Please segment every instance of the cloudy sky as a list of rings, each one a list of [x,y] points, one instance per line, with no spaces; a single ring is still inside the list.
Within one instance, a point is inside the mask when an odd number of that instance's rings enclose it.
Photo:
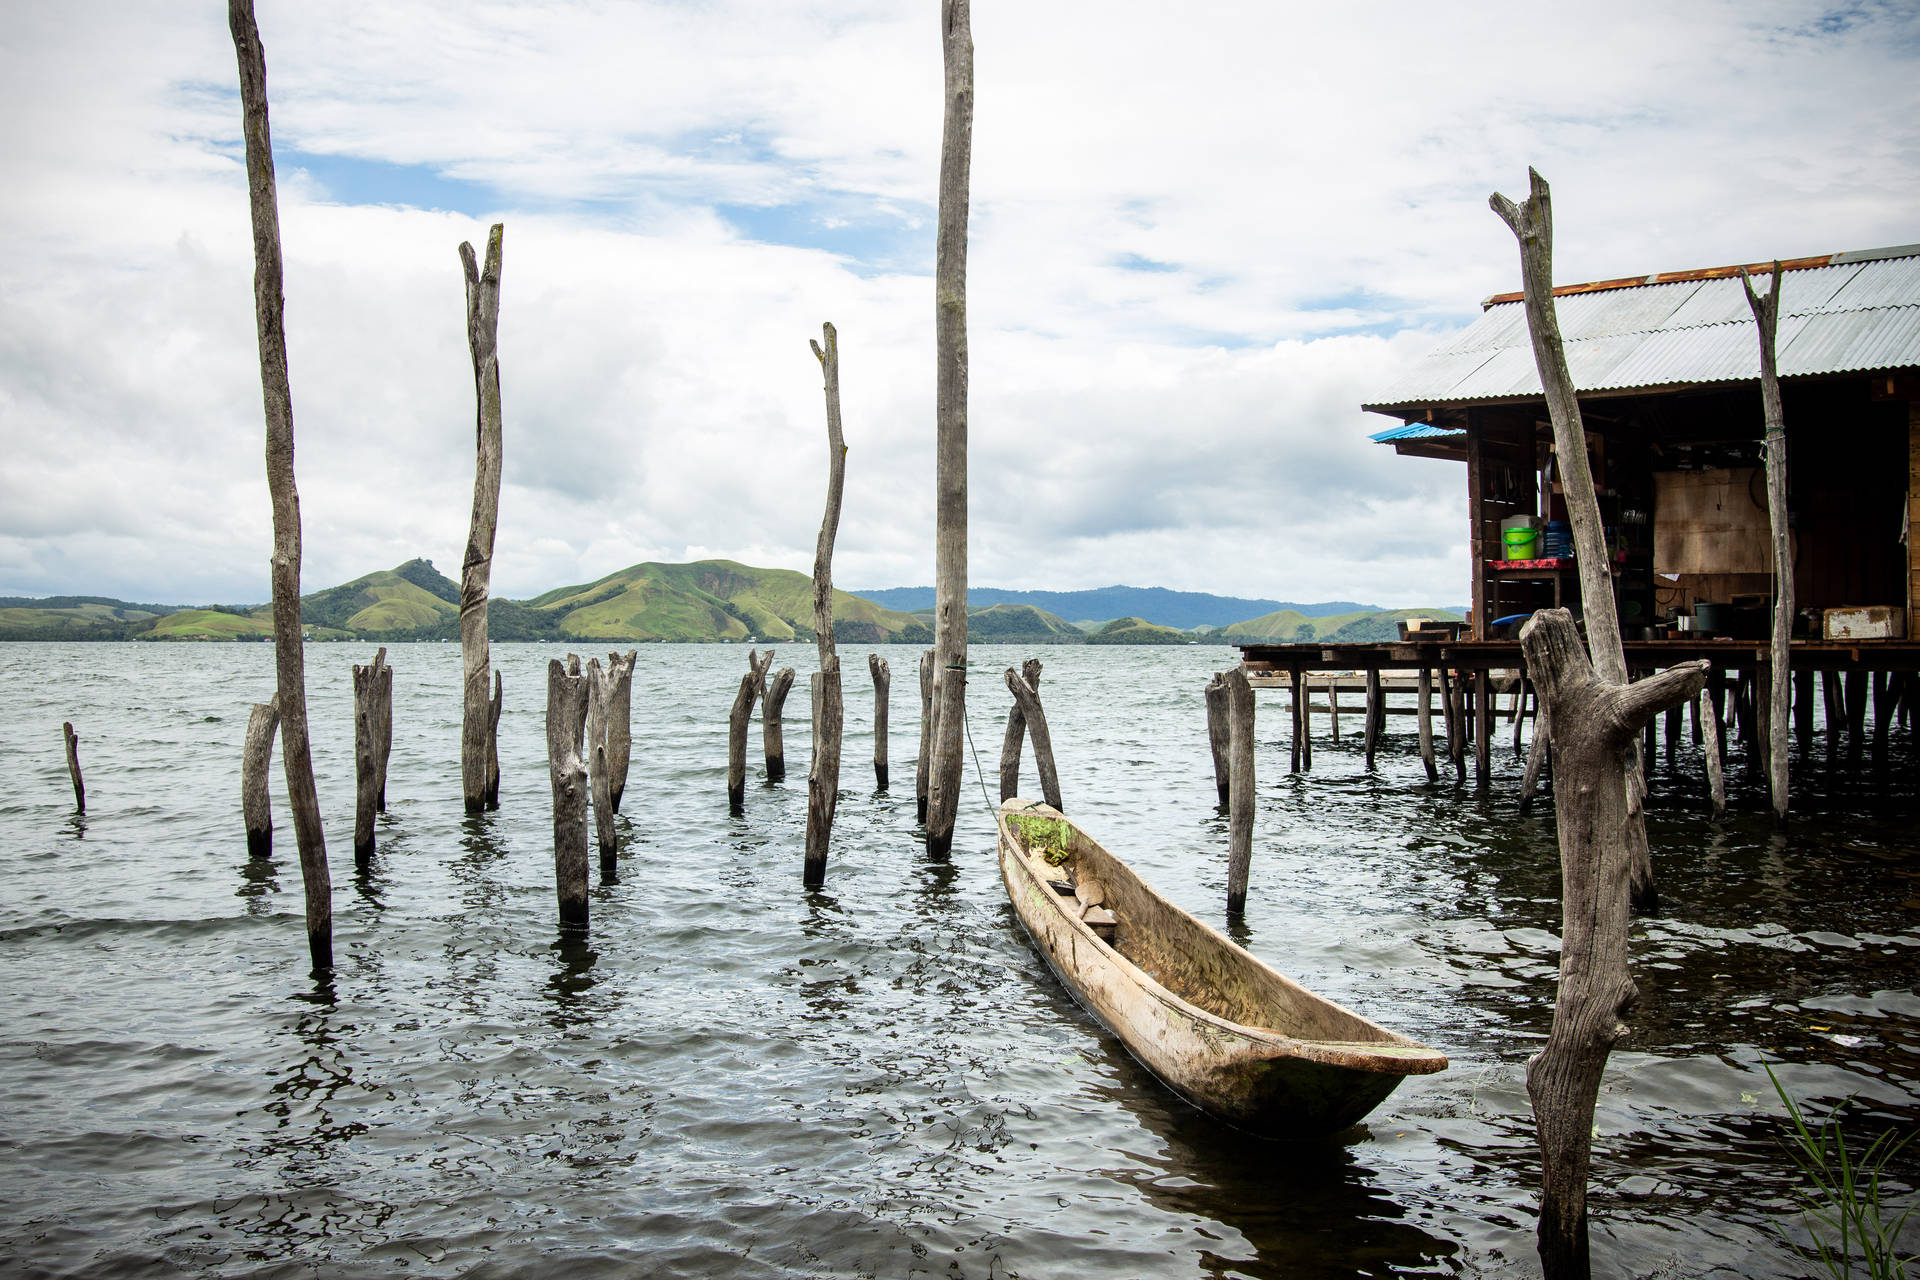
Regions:
[[[1494,292],[1517,287],[1517,251],[1486,196],[1523,193],[1530,163],[1553,182],[1562,282],[1920,241],[1920,17],[1914,5],[1750,0],[1569,5],[975,0],[977,89],[970,269],[972,582],[1061,589],[1128,583],[1300,600],[1444,603],[1465,597],[1463,471],[1366,442],[1389,422],[1357,406]],[[935,0],[260,3],[279,176],[292,382],[309,590],[423,554],[456,576],[471,503],[473,399],[457,244],[506,223],[501,335],[506,472],[493,583],[520,597],[637,563],[717,556],[807,570],[827,471],[820,375],[806,342],[830,319],[841,337],[849,480],[835,578],[853,589],[931,582],[933,465],[932,255],[942,76]],[[223,4],[73,2],[8,6],[0,65],[0,594],[90,593],[173,603],[265,600],[270,538],[235,65]]]

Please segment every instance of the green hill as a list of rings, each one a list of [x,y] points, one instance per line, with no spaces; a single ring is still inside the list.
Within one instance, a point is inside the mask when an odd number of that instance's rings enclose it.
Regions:
[[[158,620],[137,638],[155,640],[219,640],[270,639],[272,635],[270,608],[263,606],[263,610],[250,613],[211,609],[184,609],[175,611]]]
[[[1147,622],[1137,617],[1126,617],[1112,620],[1087,636],[1086,644],[1160,645],[1186,644],[1195,642],[1195,637],[1177,629]]]
[[[340,586],[302,596],[302,619],[304,626],[340,630],[371,637],[393,636],[418,631],[450,618],[458,621],[459,586],[439,573],[428,559],[413,559],[391,570],[374,572]]]
[[[1056,615],[1029,604],[998,603],[991,606],[970,608],[968,612],[968,638],[971,643],[1076,644],[1085,642],[1085,635],[1081,630]],[[927,626],[930,637],[933,618],[932,610],[924,610],[913,615]]]
[[[103,597],[85,596],[61,596],[40,598],[0,597],[0,639],[31,640],[124,639],[149,629],[156,620],[177,611],[177,606],[131,603]]]
[[[1290,608],[1228,626],[1219,635],[1227,643],[1300,643],[1323,642],[1360,643],[1398,640],[1398,621],[1410,618],[1421,617],[1452,621],[1461,618],[1457,612],[1440,609],[1413,609],[1365,611],[1310,618]]]

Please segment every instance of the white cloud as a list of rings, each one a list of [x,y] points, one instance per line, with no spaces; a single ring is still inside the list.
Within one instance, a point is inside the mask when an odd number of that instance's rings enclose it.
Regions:
[[[1530,162],[1554,181],[1562,280],[1909,242],[1920,179],[1915,14],[1903,6],[1767,3],[1585,7],[1061,4],[975,7],[978,85],[970,268],[973,580],[981,584],[1067,588],[1126,581],[1254,596],[1444,603],[1466,595],[1460,469],[1391,455],[1363,437],[1386,424],[1357,405],[1488,293],[1514,287],[1516,252],[1485,196],[1523,190]],[[456,244],[507,221],[501,341],[508,441],[495,588],[519,596],[649,559],[714,556],[808,568],[826,472],[819,371],[805,343],[830,318],[841,333],[850,475],[835,579],[858,587],[931,579],[932,361],[930,254],[940,121],[940,51],[929,5],[397,4],[262,7],[280,180],[307,584],[320,587],[421,553],[456,567],[471,495],[472,396]],[[107,3],[22,10],[0,55],[0,163],[11,178],[0,233],[0,593],[85,592],[164,600],[262,599],[268,529],[232,48],[217,10]]]

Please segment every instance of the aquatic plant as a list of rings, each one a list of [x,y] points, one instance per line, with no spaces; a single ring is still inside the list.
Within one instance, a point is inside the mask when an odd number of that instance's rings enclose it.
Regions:
[[[1011,815],[1007,820],[1031,850],[1039,853],[1049,866],[1060,866],[1072,853],[1072,827],[1063,819],[1053,819],[1030,815]]]
[[[1804,1262],[1815,1263],[1836,1280],[1850,1280],[1858,1261],[1867,1280],[1903,1280],[1916,1254],[1899,1255],[1899,1237],[1917,1205],[1910,1205],[1896,1213],[1882,1203],[1882,1174],[1887,1165],[1913,1137],[1884,1131],[1856,1158],[1849,1153],[1837,1116],[1852,1098],[1845,1099],[1829,1112],[1826,1122],[1816,1129],[1768,1066],[1764,1067],[1792,1122],[1787,1149],[1802,1173],[1803,1184],[1794,1191],[1801,1205],[1799,1220],[1812,1244],[1811,1252],[1797,1242],[1783,1224],[1775,1223],[1784,1241]]]

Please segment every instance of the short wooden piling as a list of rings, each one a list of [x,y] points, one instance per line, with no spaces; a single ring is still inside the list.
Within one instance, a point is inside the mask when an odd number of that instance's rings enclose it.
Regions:
[[[1713,817],[1724,816],[1726,805],[1725,786],[1720,750],[1719,717],[1712,704],[1712,696],[1710,688],[1699,695],[1704,738],[1703,746]]]
[[[1024,742],[1027,736],[1025,711],[1017,695],[1009,711],[1003,738],[1003,746],[1000,761],[1000,798],[1003,802],[1019,795],[1019,766]],[[1043,666],[1037,658],[1029,658],[1022,665],[1021,674],[1026,683],[1037,692]]]
[[[608,668],[609,692],[606,716],[607,771],[610,791],[610,808],[615,813],[619,812],[630,770],[631,756],[631,700],[632,680],[637,660],[637,650],[629,650],[624,656],[610,650]]]
[[[602,880],[611,881],[617,877],[618,859],[618,838],[612,802],[611,761],[608,738],[614,693],[612,672],[593,658],[586,663],[587,703],[584,726],[584,752],[588,769],[589,789]]]
[[[1366,705],[1364,729],[1364,749],[1365,767],[1369,772],[1374,769],[1377,744],[1384,717],[1380,671],[1370,666],[1365,673],[1365,693]]]
[[[1474,769],[1476,790],[1485,790],[1491,785],[1491,760],[1490,747],[1491,725],[1491,679],[1489,671],[1481,670],[1473,673],[1474,728]]]
[[[63,733],[65,752],[71,783],[74,793],[77,812],[84,814],[86,808],[84,786],[77,751],[79,738],[70,722],[63,722]]]
[[[767,683],[762,708],[763,743],[766,766],[767,782],[783,782],[786,776],[783,736],[783,716],[784,704],[796,677],[795,668],[787,667],[773,674]]]
[[[922,654],[919,665],[919,679],[921,695],[920,733],[916,769],[916,822],[923,824],[926,820],[928,803],[932,742],[933,697],[935,673],[935,650],[927,649]]]
[[[1229,806],[1230,799],[1228,702],[1230,695],[1223,673],[1215,673],[1205,686],[1204,697],[1207,716],[1209,748],[1213,767],[1218,803],[1222,807]]]
[[[1303,673],[1298,670],[1289,671],[1290,711],[1291,737],[1290,742],[1290,773],[1297,773],[1301,771],[1302,745],[1304,736],[1303,695],[1302,691]]]
[[[1417,715],[1419,750],[1429,783],[1437,782],[1438,774],[1435,753],[1431,708],[1433,689],[1432,669],[1422,666],[1418,672]]]
[[[874,737],[873,760],[877,790],[884,791],[889,788],[889,759],[888,728],[890,689],[890,667],[888,661],[875,653],[869,653],[869,665],[874,687]]]
[[[373,713],[374,804],[376,812],[384,813],[386,809],[386,785],[391,752],[393,725],[393,670],[386,662],[386,649],[383,645],[376,652],[372,665],[375,670]]]
[[[1009,667],[1005,673],[1006,684],[1024,713],[1027,736],[1032,740],[1036,767],[1045,803],[1064,813],[1060,788],[1048,725],[1036,687],[1027,681],[1019,671]]]
[[[1331,741],[1340,742],[1339,711],[1339,678],[1337,672],[1329,677],[1327,689]],[[1309,696],[1308,707],[1311,705]]]
[[[582,751],[589,696],[589,678],[579,673],[577,658],[572,661],[572,671],[558,659],[550,660],[546,720],[547,741],[553,801],[554,859],[559,920],[562,929],[585,929],[588,925],[588,834],[587,830],[588,767]],[[752,673],[743,679],[743,686],[752,683]]]
[[[376,741],[378,668],[376,664],[353,664],[352,681],[354,708],[355,798],[354,854],[357,870],[365,871],[369,867],[375,848],[375,810],[377,794]]]
[[[1229,695],[1229,747],[1230,769],[1228,892],[1227,910],[1230,915],[1244,914],[1249,877],[1255,801],[1254,752],[1255,709],[1253,692],[1242,667],[1235,667],[1225,672],[1224,679]]]
[[[271,857],[273,829],[270,806],[270,762],[279,720],[277,693],[268,703],[254,704],[250,713],[243,747],[242,768],[242,809],[250,859]]]
[[[756,672],[750,671],[743,675],[729,715],[729,733],[727,779],[729,809],[732,814],[739,815],[744,812],[747,731],[755,698],[756,684]]]
[[[1803,669],[1793,673],[1793,722],[1795,737],[1800,750],[1803,755],[1811,751],[1813,743],[1814,725],[1814,671]]]
[[[1444,664],[1437,668],[1440,700],[1445,718],[1447,757],[1456,772],[1456,781],[1463,781],[1465,777],[1461,706],[1457,693],[1456,683],[1451,678],[1447,668]]]

